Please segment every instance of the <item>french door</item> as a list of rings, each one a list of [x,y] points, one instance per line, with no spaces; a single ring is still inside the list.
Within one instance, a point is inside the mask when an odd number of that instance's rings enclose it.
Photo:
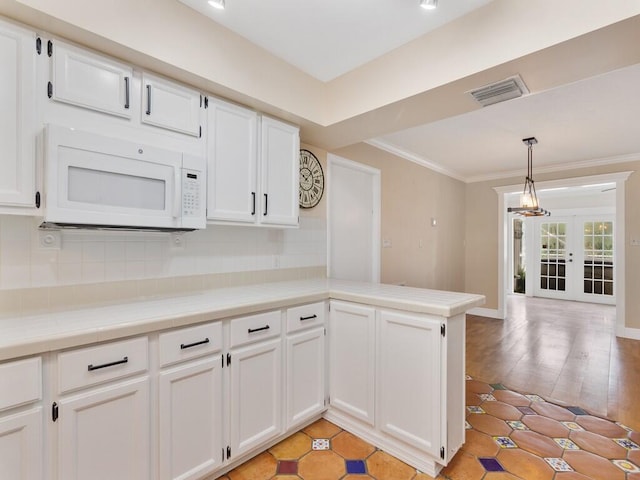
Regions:
[[[545,217],[537,218],[535,224],[535,271],[534,296],[598,303],[615,304],[615,294],[616,286],[614,281],[615,258],[613,233],[614,229],[613,215],[599,215],[595,216],[578,215],[562,217]]]

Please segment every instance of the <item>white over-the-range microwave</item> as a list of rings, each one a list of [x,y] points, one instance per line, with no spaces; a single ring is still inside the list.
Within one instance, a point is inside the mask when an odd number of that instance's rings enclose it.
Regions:
[[[82,228],[171,231],[189,231],[206,227],[205,200],[204,196],[206,159],[187,154],[71,128],[48,124],[44,130],[43,146],[44,188],[44,216],[41,228]]]

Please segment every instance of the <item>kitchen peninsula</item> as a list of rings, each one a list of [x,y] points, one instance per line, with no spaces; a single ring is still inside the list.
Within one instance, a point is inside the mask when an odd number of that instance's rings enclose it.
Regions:
[[[213,473],[220,475],[322,416],[364,438],[428,474],[435,475],[464,442],[464,312],[485,302],[480,295],[334,280],[319,279],[250,285],[71,310],[0,319],[0,431],[18,426],[17,447],[28,450],[16,462],[29,458],[33,478],[82,479],[99,467],[113,478],[203,478]]]

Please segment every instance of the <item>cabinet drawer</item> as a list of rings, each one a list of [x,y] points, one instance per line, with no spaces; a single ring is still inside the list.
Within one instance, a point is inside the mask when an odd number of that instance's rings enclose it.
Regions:
[[[41,357],[27,359],[0,364],[0,411],[40,400],[42,396],[42,376]]]
[[[148,341],[146,337],[133,339],[66,352],[58,354],[59,394],[74,390],[144,372],[148,369]]]
[[[200,325],[160,334],[159,337],[159,354],[161,367],[186,360],[217,352],[222,350],[222,326],[221,321],[204,325]]]
[[[324,324],[325,316],[325,306],[324,302],[315,303],[291,308],[287,309],[287,332],[289,333],[310,327]]]
[[[230,347],[235,347],[252,342],[274,337],[280,335],[281,329],[281,311],[274,311],[235,319],[231,321],[230,343]]]

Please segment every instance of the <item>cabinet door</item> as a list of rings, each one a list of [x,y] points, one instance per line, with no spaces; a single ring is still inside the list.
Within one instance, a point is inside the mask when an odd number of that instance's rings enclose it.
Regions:
[[[211,98],[209,102],[208,113],[208,168],[207,219],[249,223],[254,223],[256,218],[257,198],[256,182],[257,176],[257,114],[247,109]]]
[[[237,456],[265,442],[281,433],[282,427],[281,415],[282,395],[282,389],[281,338],[273,340],[262,342],[231,352],[230,379],[230,420],[231,456]]]
[[[43,423],[42,408],[38,407],[32,410],[18,414],[0,417],[0,478],[15,480],[39,480],[43,479],[42,462],[43,453],[42,436],[42,427]]]
[[[78,395],[64,399],[59,402],[58,435],[58,480],[78,480],[149,479],[150,445],[149,418],[149,380],[146,376],[139,379],[120,383],[101,389],[94,389]]]
[[[368,307],[332,301],[330,305],[330,398],[332,407],[339,409],[370,425],[374,425],[375,345],[375,309]]]
[[[380,317],[378,388],[380,430],[437,458],[440,457],[442,412],[441,407],[441,321],[424,316],[414,316],[396,312],[380,311]]]
[[[127,118],[131,118],[131,90],[132,68],[108,58],[66,44],[58,41],[54,43],[53,49],[52,96],[54,100],[109,114]]]
[[[176,479],[184,480],[191,479],[198,479],[217,468],[222,461],[222,393],[220,356],[201,361],[189,363],[160,374],[159,385],[159,408],[160,480]]]
[[[141,122],[198,137],[201,133],[201,122],[200,117],[202,97],[198,91],[186,87],[145,73],[142,80],[142,95]]]
[[[299,199],[299,129],[295,127],[267,117],[262,117],[261,128],[261,178],[262,182],[261,213],[259,217],[259,222],[272,225],[298,225]]]
[[[35,34],[4,23],[0,22],[0,86],[0,165],[0,205],[11,206],[34,206],[35,202],[35,86],[36,38]]]
[[[286,381],[287,403],[287,429],[301,423],[324,410],[325,382],[325,355],[324,328],[319,328],[306,332],[289,336],[287,340],[287,377]]]

